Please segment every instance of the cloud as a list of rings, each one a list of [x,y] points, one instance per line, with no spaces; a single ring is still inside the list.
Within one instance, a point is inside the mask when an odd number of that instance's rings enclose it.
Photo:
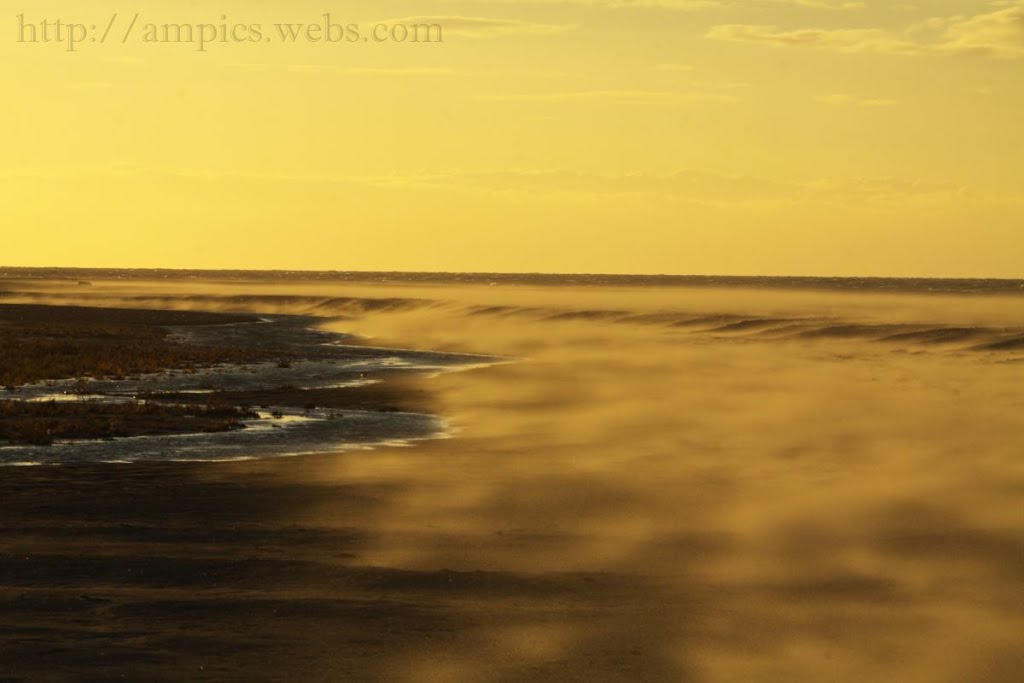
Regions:
[[[349,67],[341,69],[344,73],[352,75],[383,75],[406,76],[416,76],[425,75],[430,76],[447,75],[451,75],[455,73],[454,69],[439,67],[420,67],[398,68],[360,67]]]
[[[785,30],[769,25],[726,24],[713,27],[707,34],[707,38],[736,42],[760,43],[775,47],[807,47],[832,49],[841,52],[865,52],[869,51],[904,54],[913,54],[918,48],[912,43],[879,29],[807,29]]]
[[[148,60],[140,57],[132,56],[127,56],[115,55],[113,56],[103,57],[102,61],[109,64],[130,65],[140,65],[147,64]]]
[[[897,101],[892,99],[864,98],[852,95],[844,94],[831,94],[829,95],[820,95],[813,98],[816,101],[827,104],[837,106],[850,105],[864,107],[883,107],[895,105]]]
[[[113,83],[107,82],[97,82],[78,82],[70,84],[66,87],[76,90],[90,90],[109,89],[114,87]]]
[[[252,71],[281,71],[295,73],[326,73],[348,75],[394,76],[439,76],[452,75],[457,72],[451,68],[441,67],[344,67],[335,65],[313,64],[230,63],[220,65],[225,68]]]
[[[965,194],[965,189],[954,183],[890,178],[856,179],[840,181],[792,182],[742,175],[731,175],[692,170],[680,170],[669,174],[636,173],[605,175],[561,169],[537,170],[521,170],[501,171],[465,171],[427,172],[390,178],[389,183],[431,189],[453,189],[546,196],[574,196],[578,198],[619,198],[630,195],[660,197],[667,199],[714,205],[787,204],[810,202],[868,204],[945,200]]]
[[[835,182],[825,182],[813,183],[803,186],[810,196],[817,195],[822,198],[830,197],[834,200],[852,203],[877,203],[898,202],[912,200],[944,200],[969,196],[967,189],[953,182],[941,182],[888,177],[890,178],[866,178]]]
[[[708,38],[727,41],[757,43],[775,47],[798,47],[824,49],[847,53],[868,52],[903,55],[968,55],[1007,58],[1024,58],[1024,2],[1018,1],[1002,9],[976,15],[932,18],[895,32],[883,29],[830,29],[816,28],[786,29],[770,25],[728,24],[715,26],[706,34]]]
[[[621,9],[665,9],[685,11],[701,10],[721,7],[728,4],[728,0],[472,0],[478,3],[495,4],[523,4],[546,5],[580,5]]]
[[[856,10],[865,7],[865,2],[843,0],[473,0],[478,3],[501,4],[581,5],[621,9],[658,9],[680,11],[695,11],[735,7],[745,8],[754,5],[782,5],[825,10]]]
[[[839,180],[795,181],[693,170],[680,170],[663,174],[646,172],[603,174],[564,169],[523,169],[489,170],[456,169],[414,170],[378,175],[329,176],[250,172],[228,172],[199,169],[160,168],[124,164],[113,166],[82,168],[48,168],[41,170],[0,171],[0,180],[23,180],[49,182],[61,179],[79,179],[83,176],[127,178],[175,178],[207,183],[243,183],[263,187],[348,187],[356,189],[447,191],[542,201],[621,201],[626,198],[657,199],[721,207],[758,208],[812,204],[828,204],[861,207],[943,202],[953,199],[1021,203],[1020,197],[982,196],[952,182],[894,178],[868,178]]]
[[[938,47],[941,51],[956,54],[1011,57],[1024,57],[1024,2],[995,12],[969,17],[957,17],[931,20],[920,27],[921,32],[938,31]]]
[[[818,9],[835,10],[859,10],[866,7],[866,3],[858,1],[840,2],[829,2],[825,0],[765,0],[774,4],[787,4]]]
[[[386,20],[379,23],[391,26],[401,25],[409,27],[420,26],[440,26],[444,36],[453,35],[475,38],[481,38],[520,34],[551,35],[574,29],[576,25],[564,24],[550,24],[531,22],[514,19],[503,19],[483,17],[451,16],[412,16],[401,18]]]
[[[471,99],[500,102],[613,102],[626,104],[703,102],[732,103],[741,101],[738,97],[721,93],[697,91],[653,91],[631,90],[598,90],[592,91],[483,95],[475,96]]]
[[[666,72],[686,72],[693,71],[696,67],[686,64],[664,63],[653,66],[655,70]]]

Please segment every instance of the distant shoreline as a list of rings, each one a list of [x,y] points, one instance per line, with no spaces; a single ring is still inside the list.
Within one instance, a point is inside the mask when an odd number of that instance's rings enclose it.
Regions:
[[[544,273],[483,273],[372,271],[346,271],[157,269],[0,267],[0,287],[3,280],[67,280],[77,286],[87,286],[90,280],[208,280],[246,282],[260,281],[281,282],[344,282],[378,284],[459,284],[555,286],[755,288],[861,291],[931,294],[997,294],[1024,295],[1024,279],[976,278],[864,277],[693,275],[564,274]]]

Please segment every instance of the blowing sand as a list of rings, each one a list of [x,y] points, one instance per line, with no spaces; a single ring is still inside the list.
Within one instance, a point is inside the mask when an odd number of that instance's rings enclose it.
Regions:
[[[239,462],[5,468],[0,473],[0,675],[15,680],[119,679],[140,680],[643,681],[1017,681],[1024,666],[1024,409],[1023,297],[807,291],[411,285],[96,282],[87,292],[34,283],[47,300],[71,303],[322,314],[328,327],[370,337],[373,344],[503,355],[514,362],[422,377],[417,387],[455,430],[451,437],[404,448]]]

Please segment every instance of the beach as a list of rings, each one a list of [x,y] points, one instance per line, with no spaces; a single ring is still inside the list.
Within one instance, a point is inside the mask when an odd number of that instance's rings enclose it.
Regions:
[[[1,302],[314,316],[325,332],[353,335],[367,348],[473,355],[481,362],[421,369],[402,377],[416,410],[443,420],[444,429],[421,440],[372,448],[222,462],[74,463],[0,468],[0,680],[776,681],[787,680],[1016,681],[1024,661],[1024,503],[1024,298],[1013,289],[921,284],[851,287],[759,282],[662,283],[304,280],[244,278],[115,278],[92,272],[87,287],[70,280],[8,277]]]

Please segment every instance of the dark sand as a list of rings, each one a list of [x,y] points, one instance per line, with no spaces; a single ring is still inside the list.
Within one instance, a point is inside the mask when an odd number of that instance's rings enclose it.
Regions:
[[[446,653],[478,649],[472,634],[493,624],[495,618],[543,622],[573,619],[617,622],[646,608],[658,611],[663,606],[633,602],[641,593],[636,581],[596,574],[533,575],[497,572],[392,569],[362,565],[354,559],[369,532],[359,524],[398,492],[389,487],[326,481],[316,458],[250,464],[78,466],[8,470],[0,480],[3,517],[0,562],[0,656],[5,680],[392,680],[410,677],[407,658],[434,653],[443,668]],[[668,680],[673,674],[645,649],[650,635],[638,630],[622,641],[594,643],[577,661],[518,669],[518,676],[563,680],[605,678]],[[317,521],[323,518],[352,521],[352,526],[326,529]]]
[[[206,308],[236,308],[243,294],[254,309],[355,316],[330,325],[372,337],[373,343],[517,356],[520,362],[421,379],[418,388],[456,430],[452,437],[405,448],[246,462],[6,468],[0,471],[0,680],[713,681],[1018,681],[1024,666],[1024,467],[1020,459],[1024,420],[1024,359],[1016,349],[978,350],[978,338],[1014,338],[1024,320],[1024,299],[745,291],[542,291],[481,287],[222,286],[96,282],[88,296],[112,304],[145,296],[176,297]],[[339,296],[442,300],[433,306],[388,308],[357,316],[322,302]],[[762,334],[777,319],[797,333]],[[804,335],[814,325],[857,333]],[[680,328],[680,318],[713,322]]]

